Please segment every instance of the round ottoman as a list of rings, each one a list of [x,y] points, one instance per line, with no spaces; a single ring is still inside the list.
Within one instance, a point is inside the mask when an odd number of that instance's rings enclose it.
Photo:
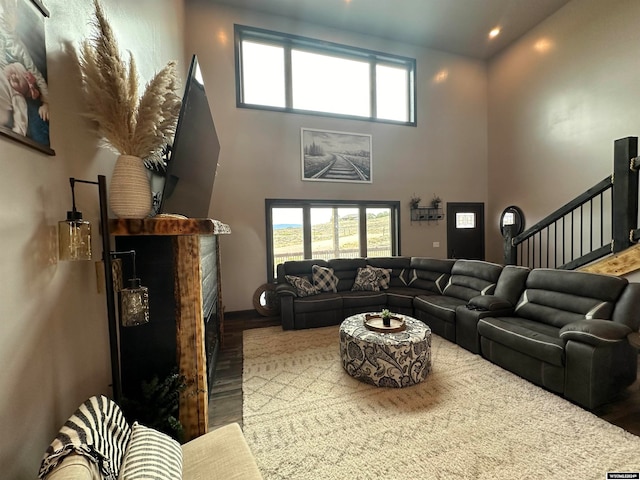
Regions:
[[[362,381],[381,387],[392,387],[399,388],[417,384],[426,378],[431,369],[431,329],[422,322],[411,317],[404,315],[406,326],[404,331],[396,333],[380,333],[367,329],[364,324],[365,313],[351,316],[344,320],[340,327],[340,353],[343,367],[349,375]]]

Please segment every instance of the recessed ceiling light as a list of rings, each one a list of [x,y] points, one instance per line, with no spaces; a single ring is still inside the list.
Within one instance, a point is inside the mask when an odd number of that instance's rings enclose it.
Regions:
[[[489,33],[489,38],[493,38],[497,37],[500,33],[501,31],[499,27],[495,27],[497,28],[493,28]]]

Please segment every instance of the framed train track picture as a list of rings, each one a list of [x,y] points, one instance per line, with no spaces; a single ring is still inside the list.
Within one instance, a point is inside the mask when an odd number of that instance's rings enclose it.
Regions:
[[[307,181],[351,182],[360,183],[372,183],[372,136],[367,134],[321,130],[301,128],[301,137],[302,180]]]

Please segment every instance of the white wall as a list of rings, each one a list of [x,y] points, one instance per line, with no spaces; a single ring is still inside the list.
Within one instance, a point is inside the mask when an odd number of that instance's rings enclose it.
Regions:
[[[3,367],[0,377],[0,476],[9,480],[32,479],[36,477],[41,457],[58,429],[79,404],[92,394],[110,394],[110,367],[105,298],[97,290],[93,263],[57,263],[56,226],[71,206],[69,176],[95,181],[98,174],[110,176],[116,155],[99,147],[88,123],[81,115],[79,72],[73,51],[90,32],[89,20],[93,13],[92,2],[85,0],[67,0],[63,2],[45,1],[52,16],[45,20],[49,87],[51,99],[51,146],[57,154],[51,157],[3,137],[0,138],[0,205],[0,279],[0,363]],[[104,0],[104,8],[111,21],[122,50],[130,49],[136,59],[142,84],[170,59],[179,60],[181,75],[186,68],[183,58],[182,30],[183,0]],[[77,205],[87,219],[95,222],[94,251],[99,258],[101,251],[98,230],[98,191],[93,186],[76,186]]]
[[[264,198],[391,200],[402,201],[402,235],[401,254],[446,257],[446,224],[410,223],[408,202],[414,192],[427,202],[435,192],[446,201],[487,202],[487,88],[485,67],[482,62],[419,47],[290,21],[280,17],[257,14],[194,0],[186,5],[186,51],[197,54],[202,68],[209,100],[221,145],[219,165],[210,212],[211,216],[230,225],[233,234],[221,240],[223,300],[228,311],[251,309],[253,292],[267,279]],[[234,23],[268,29],[416,58],[418,91],[417,127],[409,127],[236,108],[233,29]],[[300,181],[300,127],[373,134],[373,184],[349,184]],[[441,248],[432,248],[433,241],[440,241]]]
[[[527,228],[612,173],[614,139],[640,134],[640,91],[638,87],[640,38],[637,20],[640,16],[640,2],[633,0],[573,0],[489,64],[489,206],[486,225],[493,226],[487,252],[488,258],[498,261],[502,260],[502,244],[497,227],[500,213],[506,206],[516,204],[524,210]]]

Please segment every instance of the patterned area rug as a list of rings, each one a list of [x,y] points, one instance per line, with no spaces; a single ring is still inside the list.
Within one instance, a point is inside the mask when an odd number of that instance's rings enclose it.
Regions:
[[[640,472],[640,437],[635,436],[435,335],[432,339],[432,371],[423,383],[402,389],[378,388],[353,379],[342,369],[339,353],[338,326],[299,331],[283,331],[278,327],[244,331],[243,415],[245,435],[265,479],[485,479],[605,479],[607,472]]]

